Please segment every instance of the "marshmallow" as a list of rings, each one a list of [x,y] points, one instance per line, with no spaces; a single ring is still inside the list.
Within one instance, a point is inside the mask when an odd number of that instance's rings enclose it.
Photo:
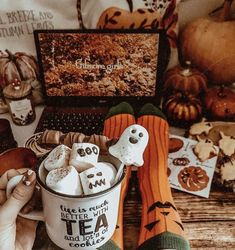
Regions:
[[[44,166],[48,171],[52,171],[51,170],[63,167],[70,165],[68,164],[71,150],[70,148],[64,145],[59,145],[51,151],[47,157],[44,162]]]
[[[79,173],[92,167],[97,163],[99,154],[99,148],[97,145],[90,143],[74,143],[72,147],[72,150],[70,155],[69,164],[75,167]]]
[[[99,169],[104,172],[105,172],[105,175],[107,175],[107,179],[109,180],[111,185],[113,185],[117,172],[116,168],[111,163],[105,162],[100,162],[96,163],[95,167],[97,168],[95,169]]]
[[[80,195],[83,193],[80,179],[79,174],[76,169],[72,166],[66,166],[68,167],[63,167],[51,170],[48,174],[46,178],[46,185],[53,190],[60,193],[71,195]]]
[[[126,128],[124,131],[116,144],[109,147],[109,153],[117,158],[123,163],[126,165],[129,165],[142,166],[144,162],[143,159],[143,154],[148,142],[149,135],[146,129],[139,125],[135,124]]]
[[[17,175],[13,177],[8,181],[6,188],[6,195],[7,199],[8,199],[13,191],[13,190],[16,186],[21,180],[23,177],[23,175]]]
[[[80,173],[80,176],[83,190],[85,195],[97,193],[107,189],[111,187],[111,186],[108,174],[100,167],[97,168],[96,166],[91,168],[90,168]]]

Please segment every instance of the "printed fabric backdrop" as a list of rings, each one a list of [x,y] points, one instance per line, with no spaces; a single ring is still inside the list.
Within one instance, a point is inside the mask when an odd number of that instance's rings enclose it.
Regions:
[[[17,1],[13,0],[1,0],[0,17],[0,87],[3,88],[17,79],[23,81],[30,81],[33,88],[33,94],[35,103],[43,102],[42,97],[40,84],[38,81],[38,69],[36,59],[36,52],[33,34],[33,30],[40,29],[78,29],[79,25],[77,13],[77,0],[21,0]]]
[[[178,7],[181,0],[121,0],[117,1],[113,0],[78,0],[78,13],[80,21],[82,27],[88,29],[92,28],[105,29],[161,29],[165,30],[171,49],[171,54],[168,66],[168,68],[175,66],[178,62],[177,40],[178,30]]]

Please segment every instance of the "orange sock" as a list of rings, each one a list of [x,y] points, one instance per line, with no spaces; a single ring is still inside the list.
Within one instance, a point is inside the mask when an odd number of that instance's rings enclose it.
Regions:
[[[108,116],[104,123],[104,128],[103,135],[107,136],[110,139],[115,138],[119,138],[120,136],[127,127],[135,123],[135,120],[134,113],[130,105],[126,103],[122,103],[117,106],[111,109],[111,111]],[[123,236],[123,209],[125,196],[128,188],[128,185],[131,174],[131,167],[127,167],[126,174],[122,183],[120,196],[119,211],[117,225],[116,229],[113,236],[112,235],[112,240],[115,244],[116,246],[110,246],[110,249],[114,250],[117,246],[120,249],[124,249]]]
[[[163,115],[157,108],[150,104],[146,104],[140,111],[141,115],[136,122],[146,128],[149,134],[149,142],[144,153],[144,165],[138,169],[138,178],[142,199],[142,211],[141,226],[139,238],[139,249],[146,249],[146,250],[166,248],[171,249],[183,250],[190,249],[187,241],[185,237],[184,229],[179,215],[174,203],[167,175],[168,157],[168,151],[169,129],[168,124]]]

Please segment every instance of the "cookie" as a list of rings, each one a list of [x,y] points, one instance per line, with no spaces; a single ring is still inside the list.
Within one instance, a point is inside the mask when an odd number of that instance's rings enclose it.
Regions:
[[[205,120],[204,118],[201,122],[193,124],[190,128],[189,131],[189,135],[191,135],[191,136],[204,134],[208,135],[210,130],[211,130],[213,126],[212,123],[205,121]]]
[[[54,130],[45,130],[42,134],[39,140],[39,143],[42,145],[59,145],[60,143],[61,136],[64,134],[60,131]]]
[[[169,153],[173,153],[178,151],[182,148],[184,143],[183,142],[181,139],[172,137],[172,138],[169,139]]]
[[[221,177],[223,181],[231,181],[235,180],[235,159],[231,159],[233,158],[230,159],[226,161],[221,165],[220,170]]]
[[[82,133],[74,132],[70,132],[66,134],[65,135],[63,139],[63,144],[71,148],[72,148],[73,144],[75,143],[79,143],[83,142],[86,136]]]
[[[175,158],[172,163],[174,164],[172,165],[179,166],[185,166],[189,164],[190,162],[190,160],[186,157],[181,157],[179,158]]]
[[[178,175],[178,181],[181,186],[185,189],[189,191],[200,191],[206,188],[208,184],[209,180],[209,178],[205,170],[204,171],[201,167],[189,166],[191,167],[187,167],[181,170]]]
[[[220,132],[221,138],[218,143],[219,144],[219,148],[220,148],[224,155],[231,156],[235,153],[235,137],[231,136],[226,136],[222,131]]]
[[[198,138],[199,142],[197,143],[193,149],[194,154],[195,154],[200,161],[203,162],[211,158],[212,158],[217,155],[217,151],[213,144],[212,140],[208,139],[202,139]]]

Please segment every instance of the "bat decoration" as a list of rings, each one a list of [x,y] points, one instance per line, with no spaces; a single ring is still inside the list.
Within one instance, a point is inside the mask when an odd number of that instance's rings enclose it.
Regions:
[[[175,211],[177,211],[176,207],[172,204],[169,202],[161,203],[163,202],[158,201],[154,203],[149,207],[148,212],[149,213],[155,209],[156,208],[168,208],[172,207]]]
[[[150,223],[146,225],[145,224],[145,228],[149,231],[151,231],[156,224],[160,222],[160,220],[156,220],[156,221]]]
[[[149,223],[150,224],[145,225],[145,228],[149,231],[151,231],[161,220],[162,219],[166,217],[168,218],[167,223],[167,225],[171,221],[175,223],[184,231],[183,225],[179,222],[173,219],[176,217],[172,217],[177,210],[175,206],[171,203],[167,201],[165,202],[157,201],[150,206],[147,212],[148,213],[149,213],[155,209],[157,209],[158,213],[158,216],[160,219],[154,221]]]
[[[177,221],[174,220],[175,223],[180,226],[183,231],[184,231],[184,228],[182,224]]]

